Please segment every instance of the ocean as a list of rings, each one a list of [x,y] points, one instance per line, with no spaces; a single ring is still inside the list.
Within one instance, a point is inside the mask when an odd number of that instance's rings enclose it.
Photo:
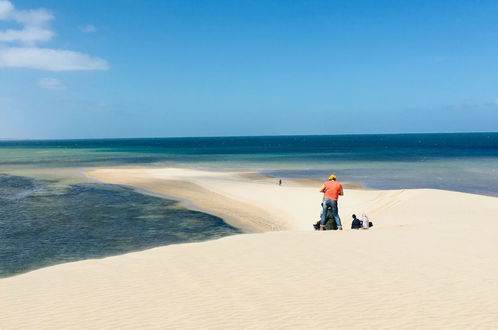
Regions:
[[[0,277],[10,276],[48,265],[71,261],[119,254],[174,243],[206,240],[241,233],[217,217],[183,208],[174,201],[144,194],[126,187],[87,182],[76,174],[84,168],[103,166],[132,165],[183,167],[212,170],[257,171],[276,178],[311,178],[324,179],[331,173],[335,173],[340,181],[361,183],[366,187],[378,189],[432,188],[498,196],[498,133],[464,133],[460,134],[416,134],[305,136],[234,137],[76,140],[18,141],[0,141]]]

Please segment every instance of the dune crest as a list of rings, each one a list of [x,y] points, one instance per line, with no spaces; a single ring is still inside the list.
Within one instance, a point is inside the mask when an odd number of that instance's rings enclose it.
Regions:
[[[242,177],[232,173],[171,169],[114,168],[88,171],[87,175],[105,182],[131,185],[167,195],[177,194],[178,199],[190,199],[194,206],[215,214],[224,212],[250,231],[287,230],[281,231],[238,235],[200,243],[172,245],[114,257],[63,264],[0,280],[1,303],[0,328],[118,328],[289,329],[366,329],[387,328],[402,329],[467,328],[498,329],[496,302],[498,295],[498,222],[492,220],[498,212],[498,198],[427,189],[384,191],[346,189],[344,198],[340,199],[340,212],[346,231],[311,232],[311,223],[319,217],[321,196],[317,188],[286,180],[281,188],[271,179]],[[371,230],[348,231],[351,212],[366,211],[376,226]]]

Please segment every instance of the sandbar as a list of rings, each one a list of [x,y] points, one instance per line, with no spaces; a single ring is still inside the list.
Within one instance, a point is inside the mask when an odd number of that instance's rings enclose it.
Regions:
[[[345,231],[312,231],[311,224],[319,218],[321,195],[313,184],[287,180],[280,187],[275,179],[257,175],[172,168],[136,168],[116,167],[87,170],[86,176],[102,182],[127,185],[177,199],[190,207],[223,217],[229,223],[242,229],[246,233],[205,242],[171,245],[112,257],[61,264],[0,280],[0,328],[52,329],[57,328],[91,329],[102,328],[140,329],[498,329],[498,221],[493,220],[498,213],[498,198],[448,191],[425,189],[403,190],[375,190],[347,188],[339,203]],[[350,215],[365,212],[375,224],[371,230],[349,230]]]

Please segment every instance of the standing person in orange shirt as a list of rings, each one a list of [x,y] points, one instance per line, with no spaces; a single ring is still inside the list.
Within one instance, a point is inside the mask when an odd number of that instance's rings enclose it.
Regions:
[[[322,214],[321,215],[320,230],[325,230],[325,223],[327,211],[329,205],[332,209],[332,213],[337,225],[338,229],[342,231],[342,226],[340,218],[338,212],[338,198],[343,195],[343,189],[341,183],[337,182],[335,174],[330,174],[328,181],[324,182],[320,190],[320,192],[324,193]]]

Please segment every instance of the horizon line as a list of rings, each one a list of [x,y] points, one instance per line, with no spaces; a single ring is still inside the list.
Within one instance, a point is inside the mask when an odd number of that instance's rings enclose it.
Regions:
[[[286,134],[264,135],[231,135],[209,136],[176,136],[162,137],[158,136],[152,137],[105,137],[97,138],[99,137],[89,138],[31,138],[23,139],[13,138],[15,139],[7,138],[0,138],[0,142],[12,142],[35,141],[80,141],[103,140],[136,140],[159,139],[189,139],[224,138],[246,138],[269,137],[288,137],[311,136],[357,136],[390,135],[423,135],[446,134],[497,134],[498,131],[493,132],[489,131],[458,132],[452,131],[454,132],[416,132],[394,133],[351,133],[329,134]]]

